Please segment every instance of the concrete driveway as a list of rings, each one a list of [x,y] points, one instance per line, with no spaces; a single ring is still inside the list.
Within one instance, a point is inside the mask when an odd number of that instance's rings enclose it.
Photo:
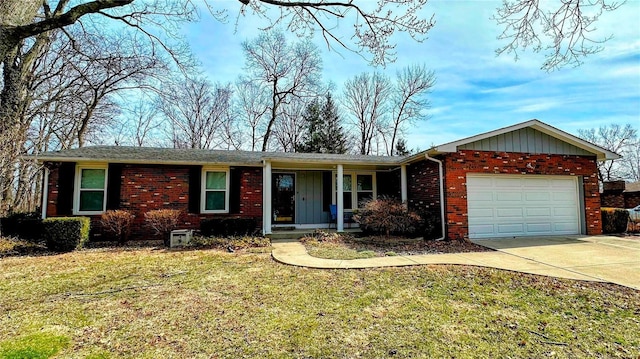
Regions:
[[[474,240],[475,243],[512,255],[547,266],[554,267],[561,271],[566,271],[595,280],[615,283],[640,290],[640,238],[632,239],[626,239],[609,236],[563,236],[561,237],[528,237],[481,240]]]

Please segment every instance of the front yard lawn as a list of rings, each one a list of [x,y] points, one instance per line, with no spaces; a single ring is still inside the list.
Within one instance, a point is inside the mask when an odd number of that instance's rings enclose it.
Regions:
[[[556,279],[489,269],[459,266],[426,266],[361,270],[316,270],[282,265],[274,262],[267,253],[249,253],[242,250],[232,253],[216,250],[92,249],[65,254],[35,257],[9,257],[0,259],[0,358],[44,358],[52,356],[82,358],[329,358],[422,358],[445,357],[468,358],[589,358],[606,357],[638,358],[640,351],[640,292],[614,285]]]
[[[319,230],[300,239],[306,248],[309,255],[320,258],[344,260],[389,256],[452,253],[493,251],[491,249],[478,245],[469,241],[455,240],[438,241],[419,238],[408,238],[396,236],[366,236],[362,234],[336,233]]]

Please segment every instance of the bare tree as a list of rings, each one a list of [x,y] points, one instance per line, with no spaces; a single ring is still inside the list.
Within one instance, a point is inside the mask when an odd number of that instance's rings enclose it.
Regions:
[[[295,99],[281,107],[280,119],[274,127],[273,133],[279,148],[285,152],[295,152],[298,144],[302,141],[302,139],[305,127],[305,121],[303,117],[303,113],[306,106],[304,102]]]
[[[637,129],[633,128],[630,124],[624,126],[617,124],[612,124],[599,127],[598,129],[582,129],[578,130],[578,136],[605,149],[622,155],[623,159],[619,160],[611,160],[598,163],[599,177],[600,181],[608,181],[629,178],[627,164],[624,159],[628,153],[633,157],[633,153],[637,152],[638,142],[637,143],[638,134]]]
[[[534,52],[545,52],[547,58],[542,65],[542,70],[551,71],[568,65],[577,66],[581,64],[584,57],[604,50],[603,44],[610,38],[596,39],[591,37],[591,33],[595,30],[595,24],[603,13],[615,10],[625,3],[605,0],[574,0],[552,1],[526,0],[505,0],[494,18],[503,29],[499,39],[506,40],[507,44],[496,50],[496,54],[512,53],[517,61],[519,49],[532,48]]]
[[[367,155],[379,152],[377,146],[374,150],[374,140],[380,129],[385,127],[383,122],[388,111],[387,100],[391,92],[391,84],[389,78],[379,73],[375,73],[372,75],[368,73],[362,73],[347,81],[344,89],[343,104],[350,115],[351,123],[358,133],[357,142],[360,154]]]
[[[172,145],[177,148],[199,148],[208,149],[225,147],[226,139],[224,127],[226,122],[231,120],[231,100],[232,92],[231,85],[212,85],[207,79],[200,77],[192,78],[187,77],[169,85],[165,85],[165,89],[159,99],[160,112],[168,120]]]
[[[109,127],[111,131],[112,135],[113,144],[118,145],[148,146],[153,145],[160,145],[160,136],[159,132],[160,126],[158,108],[154,106],[152,100],[146,97],[142,97],[136,102],[126,101],[126,99],[120,99],[121,108],[120,115]],[[141,94],[129,94],[133,97]]]
[[[248,73],[247,78],[262,84],[269,90],[268,117],[263,137],[262,151],[266,151],[269,145],[270,136],[279,114],[281,113],[280,107],[293,98],[303,98],[315,95],[321,69],[321,59],[317,48],[308,41],[301,41],[289,44],[283,33],[278,31],[264,32],[254,40],[242,43],[246,58],[246,69]]]
[[[250,150],[255,151],[259,143],[262,139],[262,135],[266,126],[266,115],[269,109],[268,104],[267,89],[263,87],[261,83],[257,83],[247,79],[240,78],[236,83],[235,100],[236,98],[236,112],[242,123],[248,125],[248,136],[251,142]]]
[[[387,151],[388,155],[393,155],[396,147],[398,136],[403,133],[407,125],[413,124],[416,121],[428,119],[425,111],[431,106],[426,96],[430,92],[435,82],[435,76],[433,71],[429,71],[425,65],[414,65],[403,68],[397,75],[395,87],[391,97],[392,105],[392,117],[390,129],[390,139],[387,143]]]
[[[624,178],[630,181],[635,182],[640,182],[640,140],[636,139],[635,143],[630,143],[627,149],[624,154],[622,161],[624,164]]]

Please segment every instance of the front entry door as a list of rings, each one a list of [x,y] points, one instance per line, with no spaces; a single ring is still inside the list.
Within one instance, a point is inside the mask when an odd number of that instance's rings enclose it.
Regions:
[[[290,224],[294,223],[295,207],[295,174],[291,173],[274,173],[272,180],[273,185],[272,192],[273,224]]]

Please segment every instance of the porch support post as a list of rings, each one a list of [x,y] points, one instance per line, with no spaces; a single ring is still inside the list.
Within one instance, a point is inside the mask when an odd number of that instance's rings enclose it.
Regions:
[[[407,185],[407,177],[406,164],[402,164],[400,168],[401,194],[401,200],[405,208],[408,208],[408,204]]]
[[[337,210],[337,217],[336,232],[344,232],[344,215],[343,184],[343,165],[339,164],[337,166],[337,196],[336,200]]]
[[[263,235],[271,234],[272,202],[272,167],[270,161],[265,161],[263,169]]]

